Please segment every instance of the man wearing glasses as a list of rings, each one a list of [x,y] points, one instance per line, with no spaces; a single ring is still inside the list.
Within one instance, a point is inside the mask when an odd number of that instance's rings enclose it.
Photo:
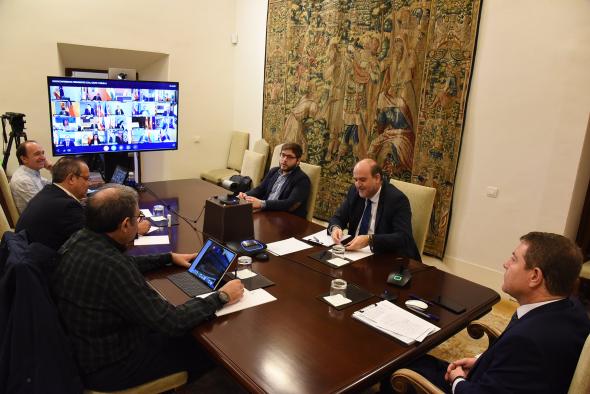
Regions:
[[[29,242],[39,242],[57,251],[65,241],[74,233],[84,227],[85,221],[84,208],[81,202],[86,198],[89,182],[89,168],[82,159],[72,156],[64,156],[58,160],[52,168],[52,175],[53,183],[47,185],[31,199],[22,213],[15,227],[16,232],[26,230]],[[150,229],[150,223],[146,221],[139,224],[139,234],[145,234]]]
[[[84,209],[80,201],[86,197],[89,177],[89,168],[83,160],[72,156],[64,156],[57,161],[52,169],[53,183],[47,185],[32,198],[22,213],[15,227],[16,232],[26,230],[29,242],[38,242],[56,250],[75,232],[81,229],[84,225]]]
[[[187,371],[191,381],[213,365],[206,352],[191,336],[190,331],[201,323],[215,317],[214,313],[224,305],[236,302],[242,297],[244,288],[240,280],[231,280],[216,292],[204,298],[192,298],[180,305],[171,305],[148,285],[144,277],[146,272],[172,263],[186,269],[197,255],[172,253],[132,256],[125,254],[126,247],[135,240],[141,215],[139,210],[137,192],[126,186],[112,184],[102,188],[87,200],[85,228],[72,235],[59,251],[60,259],[52,279],[52,288],[61,320],[71,341],[85,388],[100,391],[114,391],[123,390],[176,372]]]
[[[270,170],[259,186],[245,193],[240,193],[238,197],[246,200],[251,203],[254,210],[263,210],[286,211],[298,216],[305,218],[307,213],[307,200],[309,197],[311,186],[309,178],[299,167],[300,160],[303,152],[301,146],[295,143],[285,143],[281,149],[279,167],[275,167]]]

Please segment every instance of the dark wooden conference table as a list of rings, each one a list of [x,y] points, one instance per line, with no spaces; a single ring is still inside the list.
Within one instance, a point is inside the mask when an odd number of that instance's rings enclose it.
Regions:
[[[417,357],[425,353],[462,329],[471,321],[487,313],[501,297],[493,290],[415,261],[408,262],[413,276],[408,286],[400,289],[386,283],[387,275],[397,267],[393,254],[373,255],[339,269],[334,269],[309,257],[313,253],[327,248],[316,247],[284,256],[273,256],[266,262],[254,262],[253,269],[276,283],[265,289],[278,300],[214,319],[195,328],[192,334],[210,353],[248,392],[301,393],[355,392],[374,384]],[[455,314],[434,305],[428,310],[440,316],[440,321],[434,323],[442,329],[420,343],[408,346],[352,318],[352,312],[379,301],[378,296],[385,290],[400,294],[396,305],[402,305],[411,293],[426,298],[443,295],[462,303],[467,308],[463,314]],[[191,222],[202,212],[206,198],[228,193],[223,189],[204,181],[192,179],[147,183],[147,191],[140,193],[140,207],[149,208],[161,198]],[[279,212],[260,212],[254,214],[255,238],[267,243],[293,237],[299,238],[319,231],[322,227],[290,214]],[[164,246],[135,247],[130,253],[137,254],[167,251],[186,253],[197,251],[203,245],[203,235],[193,230],[189,224],[179,219],[179,224],[161,232],[170,234],[171,244]],[[363,288],[376,296],[339,311],[319,300],[318,296],[328,292],[332,278],[342,278]],[[146,275],[150,284],[173,304],[180,305],[189,297],[165,277],[178,269],[172,267]],[[203,217],[194,226],[201,231]]]

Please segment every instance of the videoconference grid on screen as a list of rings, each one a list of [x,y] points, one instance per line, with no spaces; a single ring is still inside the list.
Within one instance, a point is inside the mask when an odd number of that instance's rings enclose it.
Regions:
[[[177,149],[178,133],[178,94],[179,84],[175,82],[132,81],[120,80],[88,79],[61,77],[47,77],[52,135],[52,148],[54,156],[73,154],[167,150]]]

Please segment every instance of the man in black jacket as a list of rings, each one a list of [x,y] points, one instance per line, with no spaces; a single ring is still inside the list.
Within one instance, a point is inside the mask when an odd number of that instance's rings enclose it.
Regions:
[[[16,231],[26,230],[29,242],[38,242],[56,250],[75,232],[83,228],[85,222],[83,206],[80,201],[86,197],[89,178],[89,168],[83,160],[72,156],[64,156],[56,162],[52,169],[53,183],[46,186],[32,198],[21,215],[16,225]]]
[[[412,235],[411,216],[411,210],[408,198],[400,191],[388,182],[384,181],[381,169],[373,159],[365,159],[358,162],[353,170],[354,185],[350,187],[345,200],[329,222],[328,231],[335,242],[340,243],[343,237],[343,229],[348,228],[349,232],[354,238],[344,246],[349,250],[357,250],[369,246],[373,252],[394,252],[399,255],[421,261],[420,255]]]
[[[279,167],[272,168],[265,177],[259,186],[245,193],[240,193],[238,198],[242,198],[252,203],[253,209],[284,211],[289,212],[301,217],[305,218],[307,213],[307,201],[309,197],[311,186],[309,178],[299,167],[300,159],[303,153],[301,146],[295,143],[285,143],[281,149]]]

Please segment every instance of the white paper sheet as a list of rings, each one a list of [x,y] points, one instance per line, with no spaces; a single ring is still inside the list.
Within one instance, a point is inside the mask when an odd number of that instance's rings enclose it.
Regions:
[[[159,236],[139,236],[139,238],[134,241],[134,245],[137,246],[155,245],[170,244],[168,235],[161,235]]]
[[[145,216],[144,217],[148,218],[152,216],[152,214],[150,210],[148,209],[140,209],[141,213]]]
[[[267,244],[267,251],[275,255],[280,256],[287,254],[293,253],[302,250],[312,248],[312,246],[308,244],[293,237],[287,239]]]
[[[151,220],[156,221],[167,221],[167,218],[163,216],[151,216]]]
[[[326,261],[331,264],[338,267],[352,263],[349,261],[339,257],[335,257],[337,258],[334,258],[327,260]]]
[[[340,255],[352,261],[356,261],[369,256],[373,254],[371,251],[369,246],[365,246],[367,247],[358,250],[352,251],[345,251],[343,255]]]
[[[417,316],[399,307],[388,301],[381,301],[381,302],[371,305],[353,313],[353,318],[357,319],[389,335],[393,336],[406,344],[410,344],[416,341],[421,342],[429,335],[440,330],[440,328]]]
[[[155,231],[157,231],[161,228],[156,226],[151,226],[149,230],[148,229],[147,234],[154,232]]]
[[[329,296],[324,296],[323,298],[328,302],[334,306],[337,307],[351,302],[353,301],[349,299],[340,294],[335,294],[337,295]]]
[[[253,277],[257,275],[256,273],[250,270],[238,270],[237,273],[237,277],[240,279],[247,279]]]
[[[261,288],[255,290],[251,291],[244,289],[244,294],[242,298],[237,303],[230,305],[226,305],[221,309],[216,312],[216,316],[221,316],[266,303],[271,302],[277,299],[265,290]]]

